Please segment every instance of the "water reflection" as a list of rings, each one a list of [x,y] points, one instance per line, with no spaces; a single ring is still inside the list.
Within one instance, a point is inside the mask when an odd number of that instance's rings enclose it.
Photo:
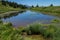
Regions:
[[[21,15],[21,13],[17,13],[11,16],[12,17],[5,18],[7,19],[2,18],[3,22],[11,22],[15,27],[22,26],[26,26],[30,24],[38,22],[43,23],[48,23],[52,20],[58,17],[47,15],[37,12],[29,11],[25,11],[24,13],[23,11]]]
[[[3,19],[9,18],[15,16],[19,15],[17,14],[21,14],[26,11],[21,11],[19,12],[8,14],[7,14],[0,16],[0,19],[4,18]]]

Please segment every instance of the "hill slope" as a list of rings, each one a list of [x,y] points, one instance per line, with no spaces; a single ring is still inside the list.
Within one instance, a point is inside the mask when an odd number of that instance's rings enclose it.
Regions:
[[[20,10],[20,8],[15,8],[11,7],[8,5],[6,6],[2,5],[1,1],[0,3],[0,14],[5,12],[12,11]]]

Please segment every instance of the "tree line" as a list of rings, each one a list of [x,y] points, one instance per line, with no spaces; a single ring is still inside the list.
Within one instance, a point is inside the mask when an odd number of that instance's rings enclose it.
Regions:
[[[27,8],[26,5],[19,4],[15,2],[11,2],[7,0],[0,0],[0,3],[1,1],[2,5],[7,6],[8,5],[14,8],[20,8],[24,9]]]
[[[33,8],[34,7],[39,7],[38,3],[36,6],[32,5],[31,7]],[[51,7],[55,5],[51,4],[49,6]]]

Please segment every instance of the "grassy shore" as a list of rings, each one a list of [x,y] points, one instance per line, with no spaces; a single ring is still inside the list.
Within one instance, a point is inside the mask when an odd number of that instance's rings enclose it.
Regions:
[[[31,8],[31,10],[44,13],[47,14],[60,16],[60,6],[51,6],[53,7],[50,6],[48,7],[37,7]]]
[[[8,5],[5,6],[0,3],[0,18],[3,18],[10,17],[10,16],[18,14],[20,12],[22,12],[26,10],[27,9],[18,8],[20,7],[16,8],[12,7]]]
[[[60,20],[55,19],[53,20],[52,20],[51,24],[39,24],[41,23],[29,25],[26,29],[27,34],[30,35],[37,35],[35,34],[39,35],[42,35],[45,39],[46,40],[60,40],[60,31],[59,33],[60,29],[60,25],[57,24],[60,24]],[[58,21],[59,21],[59,22],[58,23]]]
[[[54,21],[53,19],[51,23],[53,24],[39,24],[39,23],[37,24],[33,24],[23,28],[23,27],[16,28],[15,29],[11,23],[3,23],[0,19],[0,40],[60,40],[60,26],[58,26],[58,22],[60,25],[60,20],[54,19]]]
[[[0,18],[7,18],[18,15],[20,13],[24,12],[26,10],[18,10],[14,11],[11,11],[3,13],[0,14]]]
[[[20,28],[22,29],[18,28],[19,29],[14,28],[12,24],[10,23],[3,23],[1,20],[0,22],[0,40],[22,40],[23,39],[21,35],[21,31],[24,29]]]

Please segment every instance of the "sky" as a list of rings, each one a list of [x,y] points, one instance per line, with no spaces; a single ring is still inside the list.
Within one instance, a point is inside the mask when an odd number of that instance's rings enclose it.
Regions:
[[[52,4],[56,6],[60,6],[60,0],[10,0],[8,1],[16,2],[20,4],[31,6],[32,5],[36,6],[38,4],[40,6],[50,6],[48,5]]]

